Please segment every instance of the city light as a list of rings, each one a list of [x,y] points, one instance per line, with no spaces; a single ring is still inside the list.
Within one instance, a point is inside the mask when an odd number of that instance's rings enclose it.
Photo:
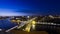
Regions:
[[[30,23],[26,26],[25,31],[30,32],[31,27],[31,23]]]
[[[36,22],[34,21],[32,21],[32,28],[34,31],[35,27]]]
[[[32,29],[35,30],[35,25],[32,25]]]
[[[19,20],[15,21],[19,24],[21,21]]]
[[[22,30],[27,32],[35,31],[36,30],[36,27],[38,25],[40,26],[43,27],[42,25],[46,26],[45,25],[48,25],[50,27],[50,25],[52,26],[53,25],[55,27],[57,25],[57,26],[60,26],[60,24],[57,24],[53,22],[45,22],[45,21],[43,21],[43,20],[45,20],[45,17],[42,18],[42,19],[39,20],[37,19],[38,17],[33,17],[32,19],[30,15],[30,17],[29,20],[25,21],[24,20],[20,20],[24,18],[21,18],[21,16],[17,18],[15,18],[13,17],[12,19],[10,16],[8,20],[10,20],[12,24],[13,23],[14,24],[14,23],[18,25],[15,26],[7,30],[6,30],[6,32],[12,31],[10,31],[16,29]],[[27,16],[25,18],[27,18]],[[41,22],[40,20],[42,20]],[[5,18],[5,17],[2,17]],[[49,20],[49,18],[48,19]],[[47,17],[47,16],[46,16]],[[48,16],[49,17],[49,16]],[[11,19],[10,19],[11,18]],[[21,19],[20,19],[21,18]],[[52,19],[51,19],[52,20]],[[37,21],[38,20],[38,21]],[[42,21],[43,21],[43,22]],[[8,22],[9,23],[9,22]],[[46,27],[47,28],[47,27]],[[1,29],[0,30],[1,30]]]
[[[16,20],[11,20],[11,22],[16,22]]]
[[[30,16],[27,16],[27,18],[30,18]]]
[[[25,30],[25,31],[30,32],[30,27],[27,27]]]
[[[0,29],[1,32],[3,30],[1,29]]]
[[[35,25],[37,23],[34,21],[32,21],[32,24]]]

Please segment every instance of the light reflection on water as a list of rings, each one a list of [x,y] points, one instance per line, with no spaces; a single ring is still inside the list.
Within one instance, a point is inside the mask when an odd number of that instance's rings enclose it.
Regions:
[[[14,24],[9,21],[7,20],[9,19],[3,19],[5,20],[0,20],[0,29],[5,29],[6,30],[11,28],[17,25],[15,24]]]

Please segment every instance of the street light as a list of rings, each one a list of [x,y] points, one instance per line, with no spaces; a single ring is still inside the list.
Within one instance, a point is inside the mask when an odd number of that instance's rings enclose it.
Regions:
[[[30,16],[27,16],[27,18],[30,18]]]
[[[36,22],[34,21],[32,21],[32,28],[34,31],[35,27]]]
[[[20,19],[12,19],[11,22],[16,23],[19,25],[21,21]]]
[[[16,20],[11,20],[11,22],[16,22]]]
[[[18,25],[20,24],[21,20],[18,20],[16,21]]]

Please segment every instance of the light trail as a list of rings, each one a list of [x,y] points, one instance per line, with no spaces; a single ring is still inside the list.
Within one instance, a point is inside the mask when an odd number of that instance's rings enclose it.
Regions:
[[[29,23],[26,27],[24,31],[30,32],[31,27],[31,23]]]
[[[60,24],[53,23],[43,22],[36,22],[36,24],[41,24],[52,25],[60,25]]]
[[[29,23],[32,23],[30,22],[34,20],[38,17],[34,17],[36,18],[33,18],[30,20],[24,22],[24,24],[22,23],[21,22],[22,26],[20,25],[18,28],[18,29]]]
[[[6,32],[8,32],[18,27],[18,26],[19,25],[15,26],[5,31]]]
[[[23,24],[22,22],[18,27],[18,25],[11,28],[5,31],[6,32],[8,32],[16,28],[18,28],[18,29],[22,27],[30,22],[36,18],[36,17],[30,20],[26,21],[23,22],[22,20]]]
[[[32,26],[33,30],[35,27],[35,21],[33,21],[37,18],[32,18],[34,19],[31,19],[29,23],[27,25],[24,31],[30,32]]]

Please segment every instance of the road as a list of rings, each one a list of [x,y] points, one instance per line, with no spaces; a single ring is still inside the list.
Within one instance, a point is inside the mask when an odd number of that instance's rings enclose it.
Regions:
[[[22,22],[19,26],[17,25],[5,31],[8,32],[16,28],[19,29],[25,25],[36,19],[38,17],[34,17],[36,18],[33,18],[27,21],[22,21]]]

